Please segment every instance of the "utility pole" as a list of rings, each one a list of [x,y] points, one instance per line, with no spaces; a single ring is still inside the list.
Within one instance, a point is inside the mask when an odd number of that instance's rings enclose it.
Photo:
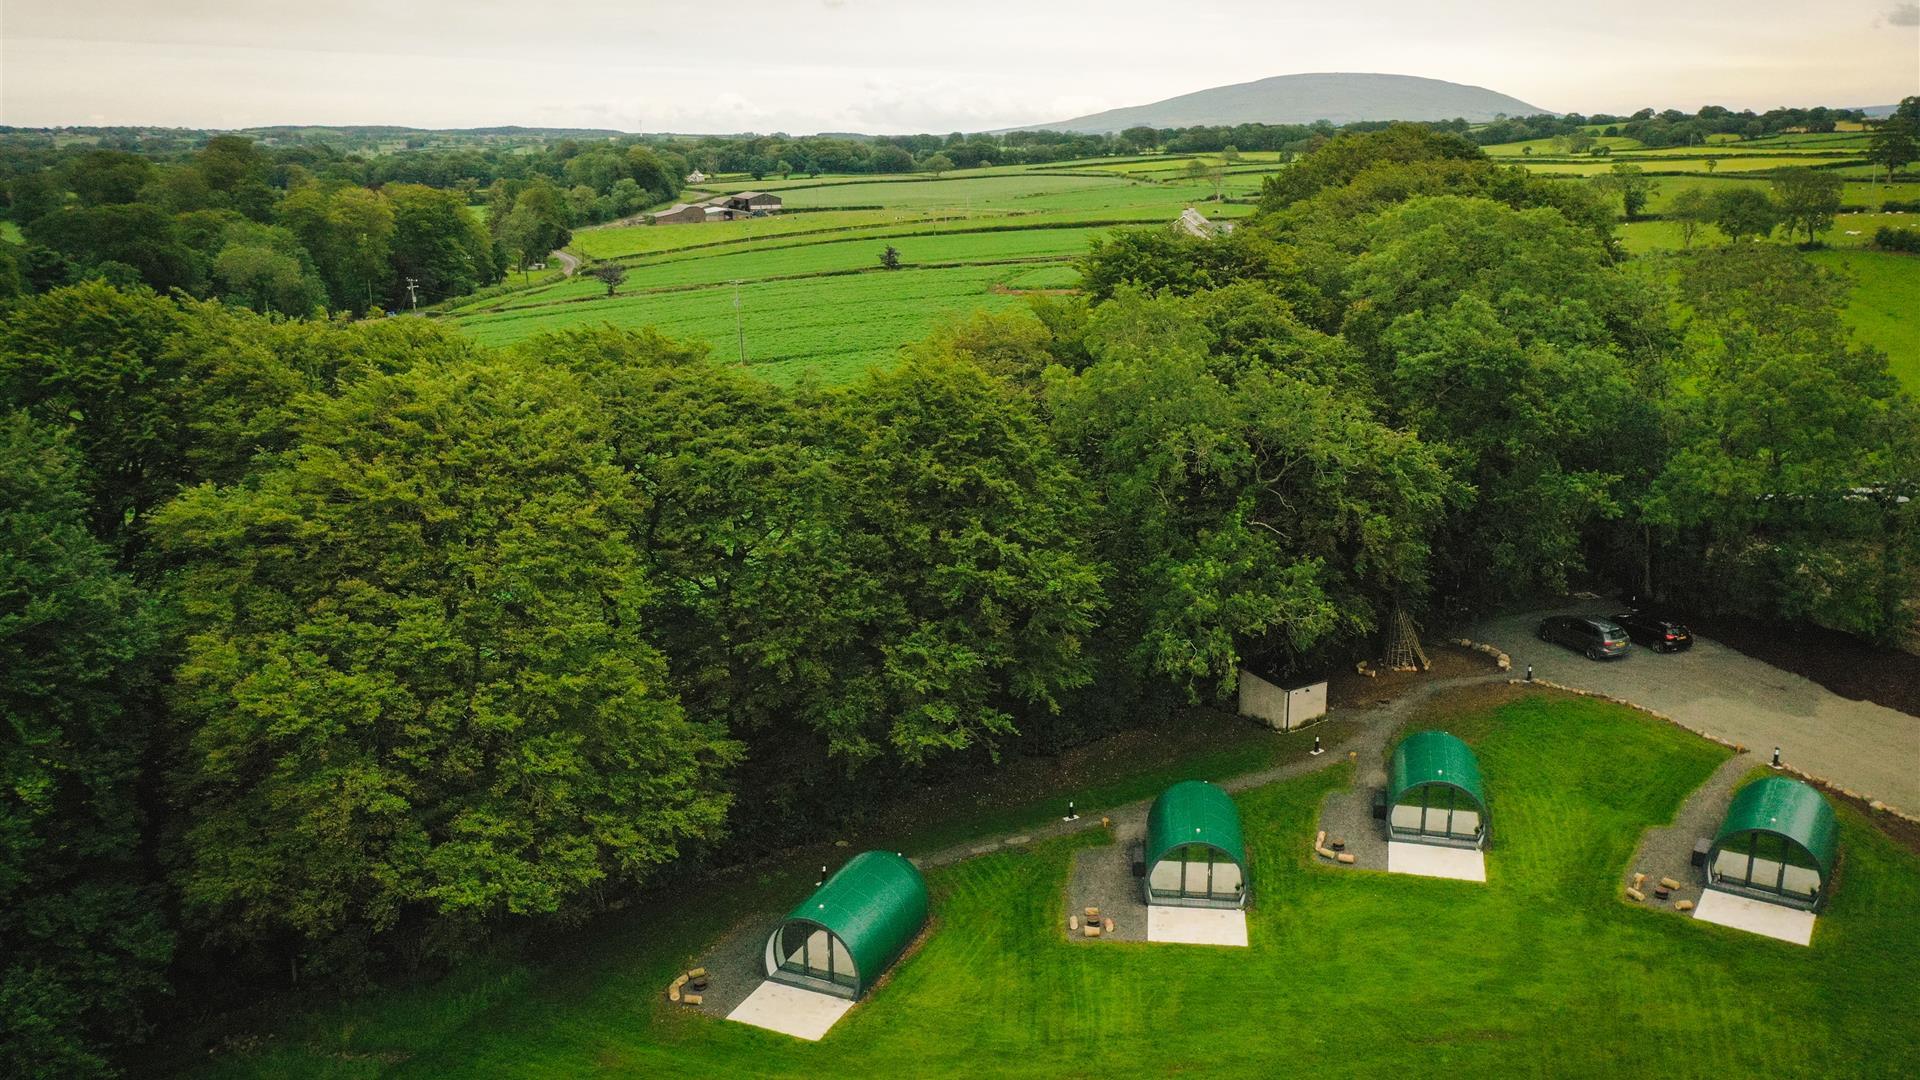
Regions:
[[[417,311],[417,288],[418,284],[417,279],[408,276],[406,287],[410,297],[411,306],[413,310]]]
[[[744,347],[744,330],[741,293],[740,289],[741,283],[740,278],[733,281],[735,289],[733,304],[736,314],[736,323],[739,353],[739,365],[744,368],[747,364]]]

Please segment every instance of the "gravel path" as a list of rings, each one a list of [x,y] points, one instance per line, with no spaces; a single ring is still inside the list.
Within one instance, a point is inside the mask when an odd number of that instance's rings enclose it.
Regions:
[[[773,917],[757,915],[735,926],[696,965],[708,968],[709,985],[698,1010],[722,1019],[748,997],[764,980],[763,955],[765,943],[773,928]]]
[[[1712,836],[1723,819],[1739,781],[1758,761],[1752,753],[1735,754],[1690,795],[1677,813],[1673,825],[1648,829],[1622,877],[1623,887],[1632,885],[1635,872],[1647,875],[1642,888],[1649,906],[1663,907],[1684,899],[1698,903],[1704,883],[1704,871],[1690,865],[1695,840]],[[1653,889],[1663,876],[1682,883],[1666,901],[1655,899]]]
[[[1506,683],[1507,673],[1489,672],[1482,674],[1433,681],[1410,690],[1387,703],[1362,709],[1330,711],[1329,718],[1354,722],[1345,739],[1324,745],[1325,753],[1317,757],[1306,756],[1274,767],[1229,778],[1219,785],[1232,794],[1310,773],[1344,760],[1349,750],[1359,751],[1363,760],[1383,760],[1385,742],[1413,711],[1440,691],[1473,685]],[[1143,822],[1153,800],[1144,799],[1115,808],[1082,812],[1077,821],[1053,821],[1016,837],[970,841],[913,858],[916,865],[928,870],[999,849],[1001,845],[1021,846],[1032,841],[1050,839],[1100,827],[1101,816],[1111,817],[1117,824],[1136,819]],[[1317,728],[1309,726],[1296,734],[1275,737],[1312,740]]]
[[[1534,664],[1537,677],[1635,702],[1766,756],[1778,745],[1787,764],[1871,799],[1878,799],[1909,814],[1920,814],[1920,717],[1866,702],[1844,698],[1809,680],[1700,637],[1689,652],[1662,655],[1637,646],[1621,661],[1593,662],[1565,648],[1538,641],[1534,630],[1546,611],[1488,619],[1469,633],[1475,640],[1491,642],[1511,654],[1516,674]],[[1591,603],[1556,611],[1606,615],[1621,609],[1618,604]]]
[[[1147,941],[1147,907],[1142,898],[1140,882],[1132,874],[1132,861],[1139,856],[1144,845],[1145,813],[1137,817],[1115,822],[1114,843],[1076,851],[1060,925],[1072,940],[1094,945],[1102,940]],[[1112,933],[1095,940],[1066,930],[1068,916],[1078,916],[1084,921],[1086,907],[1100,908],[1102,918],[1112,918],[1115,924]]]

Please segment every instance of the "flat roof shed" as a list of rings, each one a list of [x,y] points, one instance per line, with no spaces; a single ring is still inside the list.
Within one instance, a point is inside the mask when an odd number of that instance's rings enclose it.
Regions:
[[[1476,756],[1463,740],[1444,731],[1430,730],[1411,734],[1395,748],[1388,771],[1387,816],[1389,839],[1462,847],[1482,848],[1488,839],[1490,818],[1484,784]]]
[[[860,998],[915,938],[929,913],[929,896],[921,873],[909,860],[892,852],[868,851],[855,856],[791,911],[768,938],[764,957],[766,976],[776,981],[848,998]]]

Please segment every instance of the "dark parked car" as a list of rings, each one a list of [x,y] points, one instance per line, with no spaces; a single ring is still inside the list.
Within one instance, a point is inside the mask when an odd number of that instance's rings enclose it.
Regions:
[[[1672,652],[1691,648],[1693,637],[1687,627],[1675,621],[1650,612],[1635,611],[1613,615],[1612,620],[1626,630],[1632,641],[1660,651]]]
[[[1607,618],[1579,616],[1551,616],[1542,621],[1538,629],[1538,636],[1544,641],[1559,644],[1583,653],[1590,659],[1598,660],[1626,655],[1630,648],[1627,630]]]

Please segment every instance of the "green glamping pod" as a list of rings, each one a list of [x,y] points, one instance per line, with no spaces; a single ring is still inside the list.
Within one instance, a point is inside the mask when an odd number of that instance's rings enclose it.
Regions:
[[[764,960],[767,978],[799,987],[854,999],[861,997],[916,936],[929,914],[929,896],[921,873],[910,861],[893,852],[870,851],[858,854],[791,911],[766,941]]]
[[[1466,743],[1449,733],[1429,730],[1410,735],[1396,747],[1389,766],[1386,813],[1390,840],[1483,849],[1489,836],[1489,812],[1478,760]]]
[[[1245,908],[1249,895],[1246,856],[1237,809],[1232,799],[1220,787],[1201,781],[1181,781],[1163,792],[1149,810],[1145,849],[1144,899],[1147,904],[1194,907]]]
[[[1708,852],[1706,866],[1709,887],[1812,911],[1823,903],[1837,856],[1837,827],[1834,812],[1820,793],[1809,785],[1784,777],[1770,775],[1745,786],[1735,796]]]

